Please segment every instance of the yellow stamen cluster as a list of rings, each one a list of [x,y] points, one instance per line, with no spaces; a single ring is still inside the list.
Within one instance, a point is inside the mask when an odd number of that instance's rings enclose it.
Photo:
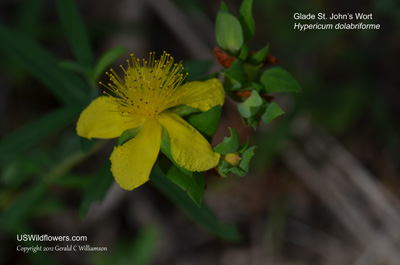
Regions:
[[[181,63],[174,63],[173,57],[164,51],[160,59],[155,61],[155,53],[150,51],[149,61],[138,59],[131,53],[131,60],[127,60],[128,64],[128,68],[126,69],[120,66],[124,72],[124,81],[117,75],[113,69],[109,69],[111,73],[106,72],[112,83],[108,83],[105,87],[113,93],[111,94],[105,92],[113,103],[117,104],[119,113],[125,116],[138,115],[147,118],[152,118],[156,116],[164,110],[168,103],[168,99],[173,94],[175,89],[181,85],[187,75],[182,74],[183,67]]]

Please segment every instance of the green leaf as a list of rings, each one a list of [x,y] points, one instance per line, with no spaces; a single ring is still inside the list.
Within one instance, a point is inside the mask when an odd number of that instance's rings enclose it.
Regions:
[[[57,178],[54,182],[55,185],[58,185],[64,187],[78,189],[80,190],[87,187],[88,186],[90,182],[90,178],[89,178],[86,176],[74,174],[65,174],[67,175],[63,175],[61,178]]]
[[[201,226],[215,235],[225,240],[235,242],[239,242],[241,239],[236,227],[232,226],[225,225],[220,223],[215,215],[207,206],[203,201],[202,205],[200,209],[191,199],[189,199],[185,192],[178,187],[162,174],[161,170],[157,166],[152,172],[150,178],[150,182],[162,193],[185,212],[192,218]]]
[[[143,126],[141,126],[134,128],[125,130],[118,139],[118,145],[122,145],[126,142],[133,138],[138,134],[142,127]]]
[[[249,52],[249,50],[247,45],[243,44],[240,51],[238,58],[239,60],[244,61],[247,59]]]
[[[243,153],[247,150],[249,143],[249,139],[247,139],[245,143],[239,147],[238,151],[237,152],[242,155],[243,155]]]
[[[229,153],[233,153],[237,151],[240,145],[240,141],[239,136],[236,130],[232,128],[229,128],[231,135],[231,137],[225,137],[222,143],[215,147],[214,150],[214,151],[219,153],[223,155],[225,155]]]
[[[219,11],[216,18],[216,40],[219,46],[223,49],[229,51],[234,54],[239,51],[243,43],[243,38],[242,29],[239,20],[234,16],[225,11]]]
[[[218,128],[219,123],[222,109],[220,105],[217,105],[203,113],[198,114],[194,114],[188,117],[188,122],[194,126],[197,130],[207,137],[209,137],[213,136],[216,132]]]
[[[255,90],[260,93],[261,92],[262,92],[264,88],[263,85],[260,84],[255,82],[252,82],[251,85],[251,87]]]
[[[80,104],[86,100],[86,94],[89,90],[89,86],[85,83],[74,74],[58,67],[58,59],[54,57],[32,40],[5,27],[0,24],[0,50],[9,55],[23,65],[37,78],[59,99],[64,103],[76,106],[78,104]]]
[[[220,163],[218,165],[218,173],[221,177],[226,178],[228,178],[228,173],[231,172],[232,167],[228,162],[224,161],[220,161]]]
[[[6,158],[11,155],[20,153],[52,134],[69,124],[78,115],[82,108],[78,106],[70,107],[65,107],[52,111],[38,119],[24,125],[12,133],[4,137],[0,142],[0,158]]]
[[[267,124],[269,124],[272,120],[281,115],[285,113],[276,103],[277,102],[273,102],[269,104],[268,104],[265,112],[261,117],[263,121]]]
[[[187,81],[192,81],[196,80],[201,76],[206,74],[209,70],[212,64],[212,61],[208,60],[187,60],[182,63],[185,72],[189,74],[186,78]]]
[[[242,158],[239,164],[239,168],[243,170],[246,173],[243,176],[247,174],[249,168],[249,164],[251,160],[251,159],[254,155],[254,149],[257,147],[253,146],[252,146],[243,153]]]
[[[257,91],[253,90],[250,97],[243,102],[238,104],[238,109],[242,117],[247,118],[249,118],[256,114],[261,108],[262,107],[264,102]]]
[[[77,62],[66,60],[59,62],[59,66],[64,69],[78,73],[84,75],[88,75],[91,70],[90,68],[83,65]]]
[[[221,11],[225,11],[229,13],[231,13],[230,9],[229,8],[225,3],[226,2],[222,2],[221,5],[220,9]]]
[[[84,196],[81,203],[79,213],[81,217],[86,216],[91,204],[95,201],[101,201],[109,189],[114,179],[110,171],[111,163],[108,159],[102,167],[96,174],[88,185],[84,193]]]
[[[165,158],[160,160],[159,165],[161,169],[168,178],[169,179],[187,193],[190,197],[196,204],[200,208],[202,203],[205,185],[204,180],[204,176],[200,172],[194,172],[190,175],[184,174],[179,168],[172,164],[168,159]]]
[[[174,107],[168,110],[180,116],[186,116],[195,113],[199,113],[202,111],[199,109],[190,107],[186,105],[181,105]]]
[[[238,81],[234,79],[229,76],[225,75],[223,83],[223,86],[226,92],[238,91],[239,90],[243,87],[242,86],[239,81]]]
[[[239,12],[239,20],[241,24],[243,30],[243,34],[244,42],[246,42],[250,40],[254,35],[255,31],[255,24],[254,19],[252,14],[252,10],[253,0],[244,0],[241,5]]]
[[[268,69],[262,73],[260,78],[260,82],[268,93],[275,92],[294,92],[298,93],[301,92],[301,88],[297,82],[287,71],[280,67],[274,67]]]
[[[263,113],[265,110],[265,105],[264,105],[257,114],[247,119],[244,119],[246,125],[250,125],[254,130],[256,130],[259,124],[261,119],[261,114],[259,113]]]
[[[118,47],[112,48],[102,55],[96,64],[93,74],[93,81],[97,82],[101,74],[103,74],[108,67],[116,60],[122,56],[126,51],[126,47],[120,46]]]
[[[235,60],[232,64],[228,69],[224,70],[224,75],[229,77],[235,80],[240,83],[241,87],[242,86],[246,83],[246,78],[244,69],[243,64],[240,60]]]
[[[262,64],[255,65],[248,63],[244,63],[243,68],[244,66],[244,71],[246,75],[247,79],[248,82],[253,84],[257,82],[259,78],[260,72],[260,70],[262,66]],[[261,85],[260,85],[261,87],[263,86]]]
[[[240,60],[235,60],[229,68],[223,71],[224,75],[224,80],[223,85],[225,90],[228,92],[240,90],[244,85],[246,82],[246,78],[244,69],[243,64]]]
[[[266,58],[269,52],[269,44],[268,44],[265,46],[260,50],[253,54],[249,57],[249,62],[255,65],[261,64]]]
[[[92,66],[94,62],[94,58],[93,53],[91,48],[88,34],[84,23],[79,13],[75,4],[72,0],[56,0],[56,4],[58,13],[60,17],[62,25],[66,34],[68,38],[69,43],[75,56],[82,65]]]

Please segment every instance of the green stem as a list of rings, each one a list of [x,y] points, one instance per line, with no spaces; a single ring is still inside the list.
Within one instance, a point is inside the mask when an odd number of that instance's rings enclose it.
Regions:
[[[49,172],[45,175],[44,180],[46,184],[50,184],[63,175],[69,171],[75,166],[86,159],[94,153],[96,152],[104,146],[107,142],[108,141],[102,140],[98,140],[89,151],[86,152],[78,151],[72,154],[49,170]]]

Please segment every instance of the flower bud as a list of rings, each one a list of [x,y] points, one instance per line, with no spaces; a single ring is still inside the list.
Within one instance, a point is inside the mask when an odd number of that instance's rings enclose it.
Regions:
[[[231,165],[233,166],[237,166],[238,165],[240,160],[241,160],[241,157],[236,153],[229,153],[222,157],[223,160],[227,162]]]

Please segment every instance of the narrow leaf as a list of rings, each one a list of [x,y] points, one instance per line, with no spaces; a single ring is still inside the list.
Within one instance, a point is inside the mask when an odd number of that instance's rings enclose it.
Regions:
[[[151,183],[162,193],[185,212],[192,218],[197,222],[204,228],[215,235],[223,239],[228,241],[237,242],[241,240],[241,239],[236,227],[232,226],[225,225],[220,223],[214,213],[203,202],[201,208],[197,207],[195,203],[178,187],[162,174],[161,170],[157,167],[153,171],[150,177]]]
[[[244,144],[240,146],[237,152],[242,155],[247,149],[249,145],[249,137]]]
[[[120,46],[121,47],[116,47],[111,49],[102,55],[98,61],[95,67],[93,77],[96,82],[99,78],[104,72],[112,63],[123,55],[126,51],[126,47]]]
[[[56,0],[56,4],[58,13],[60,17],[62,25],[66,34],[68,38],[69,43],[74,54],[78,61],[84,65],[91,66],[93,65],[94,59],[93,53],[91,48],[88,34],[84,23],[82,17],[81,17],[75,4],[72,0]]]
[[[243,44],[240,51],[238,58],[239,60],[244,61],[247,59],[249,53],[249,49],[247,45]]]
[[[254,35],[255,31],[255,24],[254,19],[252,14],[252,10],[253,0],[244,0],[241,5],[239,12],[239,20],[241,24],[243,30],[243,34],[244,42],[246,42],[250,40]]]
[[[204,180],[204,176],[198,172],[194,172],[190,175],[185,174],[178,168],[174,165],[166,158],[160,160],[159,165],[161,169],[167,177],[184,191],[188,194],[198,207],[201,207],[204,191],[205,185]]]
[[[60,178],[58,178],[54,181],[55,185],[59,185],[59,186],[77,189],[81,190],[82,189],[86,188],[90,182],[90,178],[87,177],[87,176],[72,174],[67,174],[65,175],[64,175]]]
[[[71,122],[78,114],[81,110],[82,107],[76,106],[74,107],[65,107],[52,111],[44,116],[38,119],[28,123],[19,128],[12,133],[4,137],[0,142],[0,158],[6,158],[13,154],[19,153],[23,151],[49,136],[62,128]]]
[[[84,196],[81,204],[79,213],[81,217],[86,216],[90,206],[94,201],[101,201],[109,189],[114,179],[110,171],[111,163],[109,160],[107,160],[88,185],[84,193]]]
[[[86,93],[89,89],[86,83],[85,83],[74,74],[58,67],[58,59],[53,56],[32,40],[12,30],[8,29],[0,24],[0,50],[9,55],[23,65],[37,78],[59,99],[64,103],[73,105],[84,102],[86,99]]]
[[[59,63],[59,66],[64,69],[78,73],[84,75],[88,75],[89,71],[90,73],[90,68],[83,65],[79,63],[74,61],[64,60]]]

